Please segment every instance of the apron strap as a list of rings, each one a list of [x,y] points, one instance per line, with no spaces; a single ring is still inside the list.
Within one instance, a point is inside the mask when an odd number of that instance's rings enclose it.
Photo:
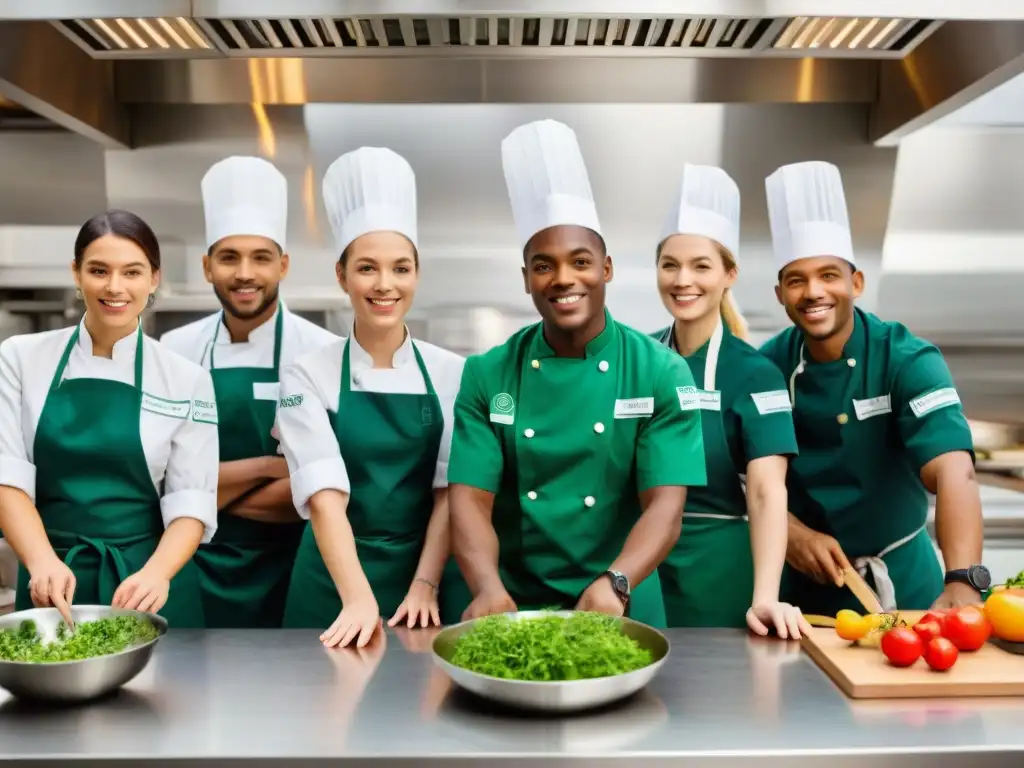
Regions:
[[[120,584],[131,575],[131,570],[119,549],[92,538],[79,536],[79,542],[69,550],[64,559],[64,563],[71,569],[77,556],[88,550],[95,552],[100,557],[100,564],[97,573],[97,587],[99,599],[105,601],[112,599],[113,595]]]
[[[63,352],[50,384],[49,393],[53,392],[60,386],[72,352],[80,337],[80,324],[74,330]],[[141,319],[138,323],[136,352],[134,366],[134,385],[136,389],[142,390],[143,370],[143,337]]]
[[[275,322],[275,342],[273,360],[273,370],[279,373],[283,331],[284,310],[283,303],[279,300]],[[210,370],[215,369],[215,350],[219,336],[220,329],[224,325],[225,317],[222,309],[220,320],[216,323],[215,331],[212,340],[206,344],[209,351],[210,363]],[[199,362],[206,356],[205,350]]]
[[[890,612],[898,610],[894,584],[889,575],[888,568],[883,558],[890,553],[912,541],[925,529],[927,525],[923,525],[912,533],[887,546],[875,556],[861,557],[855,559],[852,565],[864,579],[870,571],[877,596],[884,610]]]

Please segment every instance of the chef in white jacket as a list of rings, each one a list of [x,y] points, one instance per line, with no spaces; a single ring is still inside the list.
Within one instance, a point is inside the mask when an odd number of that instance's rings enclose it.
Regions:
[[[208,252],[203,257],[203,270],[223,310],[165,334],[161,341],[211,372],[220,413],[219,527],[216,538],[197,552],[196,561],[202,573],[203,599],[208,627],[267,628],[280,627],[294,557],[305,525],[292,506],[287,467],[272,433],[279,396],[279,370],[303,354],[336,341],[336,335],[288,311],[278,292],[287,274],[290,260],[286,249],[288,189],[284,175],[268,161],[259,158],[234,156],[213,164],[202,180]]]
[[[86,221],[76,240],[72,270],[85,311],[84,319],[74,327],[11,337],[0,344],[0,528],[20,560],[16,609],[55,605],[66,615],[72,600],[161,613],[175,628],[203,626],[198,577],[191,559],[201,541],[209,541],[216,531],[217,409],[209,373],[144,334],[140,318],[159,284],[160,256],[157,239],[144,221],[126,211],[111,211]]]
[[[354,317],[353,334],[318,352],[305,355],[283,372],[278,424],[291,475],[295,508],[312,523],[300,544],[285,612],[284,627],[328,628],[320,637],[327,646],[368,643],[382,616],[392,623],[423,626],[459,619],[470,597],[450,555],[447,500],[447,468],[455,401],[465,358],[425,342],[412,340],[404,320],[412,305],[419,278],[416,183],[413,170],[404,159],[389,149],[365,147],[339,157],[324,175],[323,192],[339,256],[335,276],[350,299]]]

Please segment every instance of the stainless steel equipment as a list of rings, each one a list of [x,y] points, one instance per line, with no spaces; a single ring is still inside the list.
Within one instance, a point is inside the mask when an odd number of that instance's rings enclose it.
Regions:
[[[16,662],[0,660],[0,687],[19,698],[65,703],[81,702],[100,697],[119,689],[137,676],[149,663],[156,645],[168,628],[167,621],[158,615],[136,611],[128,611],[100,605],[80,605],[72,607],[72,616],[76,625],[112,616],[133,615],[151,621],[158,629],[158,636],[153,640],[114,654],[78,661],[47,663]],[[56,637],[57,628],[62,620],[56,608],[41,608],[16,612],[0,618],[0,630],[16,629],[26,620],[33,620],[45,641]]]
[[[457,685],[483,698],[512,707],[549,712],[568,712],[599,707],[629,697],[644,688],[659,672],[670,652],[670,644],[665,636],[653,628],[627,618],[622,618],[623,631],[652,653],[654,661],[648,666],[630,673],[611,677],[574,681],[541,682],[506,680],[484,675],[456,666],[450,662],[458,639],[474,628],[480,620],[472,620],[449,627],[438,634],[433,643],[433,659]],[[515,620],[530,620],[552,615],[570,617],[574,612],[525,611],[506,614]]]

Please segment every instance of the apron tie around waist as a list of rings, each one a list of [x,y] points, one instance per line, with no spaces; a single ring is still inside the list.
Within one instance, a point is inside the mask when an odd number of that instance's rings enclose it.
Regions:
[[[910,534],[888,545],[875,556],[868,556],[856,558],[852,565],[864,579],[870,571],[876,594],[884,610],[890,612],[897,610],[895,587],[889,575],[888,568],[883,558],[890,553],[912,541],[925,529],[927,525],[923,525]]]
[[[132,574],[132,570],[118,547],[106,545],[103,541],[83,536],[77,536],[78,543],[71,547],[64,558],[64,564],[71,568],[76,557],[89,550],[93,551],[99,556],[100,565],[97,571],[97,592],[101,600],[109,602],[120,584]]]

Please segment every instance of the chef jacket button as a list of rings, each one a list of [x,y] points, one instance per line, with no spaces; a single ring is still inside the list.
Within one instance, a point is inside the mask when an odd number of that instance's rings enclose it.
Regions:
[[[540,364],[539,360],[533,359],[535,360],[532,360],[531,364],[534,369],[538,369],[540,368]]]
[[[360,378],[358,374],[352,376],[352,381],[355,385],[359,385],[360,383]]]
[[[536,500],[538,494],[534,491],[530,491],[526,494],[530,500]]]
[[[842,413],[837,416],[837,422],[842,425],[847,423],[849,419],[848,414]]]
[[[603,360],[599,362],[598,367],[599,371],[603,372],[607,372],[609,368],[609,363]]]
[[[856,366],[857,365],[857,361],[853,358],[849,358],[847,361],[848,366],[852,368]]]
[[[594,431],[599,434],[603,433],[605,428],[603,424],[599,422],[594,425]]]
[[[593,507],[596,502],[595,498],[592,496],[587,496],[584,500],[584,502],[587,507]]]
[[[535,432],[532,428],[528,428],[524,430],[524,434],[526,438],[531,438],[534,436]]]

